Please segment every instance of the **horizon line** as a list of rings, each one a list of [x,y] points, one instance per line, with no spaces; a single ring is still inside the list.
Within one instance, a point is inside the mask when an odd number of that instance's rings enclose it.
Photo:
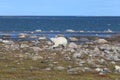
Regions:
[[[115,16],[111,15],[112,16],[108,15],[109,16],[106,15],[104,16],[100,15],[102,16],[94,15],[96,16],[92,15],[79,15],[81,16],[77,15],[0,15],[0,17],[120,17],[120,14],[119,16]]]

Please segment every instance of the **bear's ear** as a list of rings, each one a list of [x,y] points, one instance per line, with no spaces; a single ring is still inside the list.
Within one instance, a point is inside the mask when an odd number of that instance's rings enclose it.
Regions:
[[[53,39],[54,38],[50,38],[51,42]]]

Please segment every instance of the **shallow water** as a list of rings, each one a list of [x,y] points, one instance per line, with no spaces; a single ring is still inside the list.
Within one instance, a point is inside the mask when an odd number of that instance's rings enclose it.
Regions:
[[[11,39],[16,40],[20,39],[27,40],[35,40],[38,38],[32,38],[28,37],[24,38],[19,38],[18,34],[22,33],[26,34],[30,36],[35,36],[39,37],[42,36],[46,36],[48,38],[54,37],[59,34],[61,34],[65,37],[78,36],[92,36],[105,37],[109,37],[116,34],[115,32],[109,32],[111,33],[105,32],[35,32],[31,33],[31,31],[11,31],[9,32],[0,32],[0,37],[4,39]],[[5,34],[9,34],[9,36],[5,37],[3,35]]]

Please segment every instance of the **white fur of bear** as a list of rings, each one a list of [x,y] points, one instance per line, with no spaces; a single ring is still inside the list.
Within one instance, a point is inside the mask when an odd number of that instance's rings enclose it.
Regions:
[[[54,44],[52,47],[54,48],[59,46],[60,45],[64,46],[65,48],[68,42],[66,38],[64,37],[57,37],[55,38],[50,38],[50,39]]]

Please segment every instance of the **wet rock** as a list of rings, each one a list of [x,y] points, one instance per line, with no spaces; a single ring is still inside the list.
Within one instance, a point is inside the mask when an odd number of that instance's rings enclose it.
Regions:
[[[47,39],[46,36],[40,36],[39,35],[38,40],[46,40]]]
[[[56,37],[64,37],[64,35],[62,34],[57,34]]]
[[[10,34],[3,34],[2,37],[10,37]]]
[[[80,38],[79,41],[86,42],[88,42],[90,40],[86,38]]]
[[[92,42],[85,42],[85,44],[91,45],[95,43]]]
[[[68,39],[71,41],[78,41],[78,39],[74,37],[69,37]]]
[[[86,32],[84,30],[80,30],[79,32]]]
[[[75,32],[75,31],[71,29],[67,29],[66,32]]]
[[[31,35],[30,34],[29,38],[37,38],[37,36]]]
[[[35,32],[42,32],[42,30],[38,29],[39,30],[35,30]]]
[[[17,35],[19,36],[17,37],[22,38],[24,38],[28,35],[24,33],[21,33]]]
[[[31,30],[30,34],[34,34],[33,30],[32,32]]]

